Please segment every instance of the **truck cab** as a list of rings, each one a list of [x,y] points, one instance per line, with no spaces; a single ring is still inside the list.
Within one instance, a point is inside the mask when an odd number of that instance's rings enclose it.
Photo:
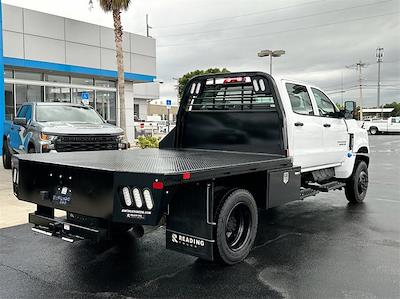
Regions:
[[[302,173],[310,172],[323,169],[331,168],[335,169],[335,178],[346,178],[351,174],[354,163],[354,154],[349,157],[349,153],[369,153],[368,137],[365,131],[358,127],[356,120],[347,118],[336,106],[334,102],[318,87],[306,83],[279,78],[274,79],[281,96],[286,116],[289,155],[293,157],[293,164],[301,167]]]

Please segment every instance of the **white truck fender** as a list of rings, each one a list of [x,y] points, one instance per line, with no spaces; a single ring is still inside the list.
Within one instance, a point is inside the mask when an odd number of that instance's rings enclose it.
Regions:
[[[366,161],[369,165],[369,151],[370,153],[368,138],[368,132],[364,129],[360,128],[357,124],[355,120],[346,120],[349,135],[352,135],[352,144],[351,149],[347,152],[346,156],[341,165],[335,168],[335,178],[349,178],[353,172],[354,166],[357,159],[367,160]]]

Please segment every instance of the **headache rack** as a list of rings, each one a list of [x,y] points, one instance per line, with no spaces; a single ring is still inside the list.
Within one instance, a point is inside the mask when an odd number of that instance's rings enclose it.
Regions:
[[[192,83],[192,86],[189,91],[190,95],[186,111],[196,112],[207,111],[211,110],[216,111],[220,110],[227,111],[262,110],[274,109],[276,107],[271,89],[267,80],[260,76],[243,76],[245,77],[223,78],[210,78],[205,81],[196,82]]]

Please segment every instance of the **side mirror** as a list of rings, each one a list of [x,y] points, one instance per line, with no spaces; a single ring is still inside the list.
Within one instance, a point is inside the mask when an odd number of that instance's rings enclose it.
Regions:
[[[19,117],[15,117],[13,121],[14,124],[16,125],[25,126],[27,125],[27,121],[26,118],[22,117],[24,118]]]
[[[356,102],[352,101],[346,101],[344,104],[345,119],[346,118],[348,119],[355,118],[356,109]]]

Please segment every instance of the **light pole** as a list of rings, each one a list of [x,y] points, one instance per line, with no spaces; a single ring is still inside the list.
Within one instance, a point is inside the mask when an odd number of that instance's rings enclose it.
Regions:
[[[262,50],[257,54],[259,58],[260,57],[265,57],[269,56],[270,58],[270,75],[272,75],[272,58],[275,57],[279,57],[285,54],[285,51],[283,50],[273,50],[275,51],[269,50]]]
[[[379,46],[376,50],[376,55],[378,66],[378,73],[377,92],[377,107],[379,108],[381,104],[380,103],[380,89],[381,81],[380,76],[382,59],[384,54],[384,48],[380,47]],[[382,104],[382,109],[381,116],[383,119],[383,106]]]
[[[179,90],[179,79],[181,78],[173,77],[172,78],[175,82],[176,80],[176,84],[174,86],[176,90],[177,94],[176,93],[177,100],[178,105],[180,103]]]
[[[359,95],[360,113],[360,120],[363,120],[363,102],[362,83],[362,68],[364,68],[368,66],[368,64],[363,62],[360,59],[356,64],[348,66],[345,67],[355,69],[359,72],[358,73],[359,79],[358,77],[359,85]]]

